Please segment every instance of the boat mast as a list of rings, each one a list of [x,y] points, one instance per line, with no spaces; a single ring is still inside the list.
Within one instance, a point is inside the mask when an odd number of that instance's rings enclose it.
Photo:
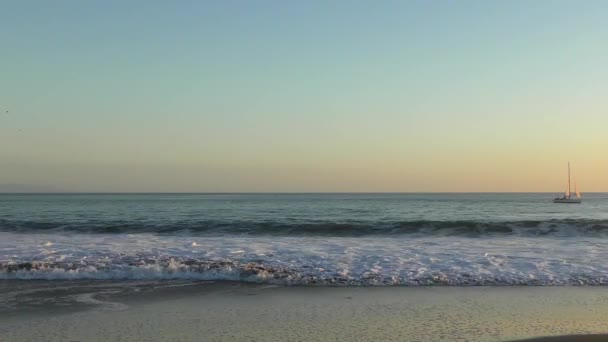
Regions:
[[[568,162],[568,200],[570,197],[570,162]]]

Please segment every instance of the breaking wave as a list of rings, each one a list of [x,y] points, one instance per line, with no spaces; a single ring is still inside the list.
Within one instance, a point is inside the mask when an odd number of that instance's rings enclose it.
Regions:
[[[450,271],[428,271],[424,269],[414,272],[405,273],[399,276],[383,274],[376,269],[354,274],[306,266],[297,269],[277,264],[268,264],[260,262],[242,262],[226,260],[198,260],[174,258],[167,258],[159,260],[135,260],[131,262],[111,264],[104,263],[92,264],[55,262],[0,263],[0,279],[9,280],[92,280],[174,280],[234,281],[285,285],[383,286],[561,286],[565,285],[584,286],[608,285],[608,277],[604,274],[579,273],[575,272],[556,277],[545,274],[527,274],[503,272],[492,273],[488,272],[473,273],[454,270]]]
[[[347,222],[282,220],[278,221],[229,221],[193,220],[177,222],[162,222],[120,221],[47,222],[8,220],[0,220],[0,231],[28,233],[53,232],[100,234],[118,234],[123,233],[134,234],[145,233],[168,234],[219,235],[249,235],[304,236],[343,236],[347,237],[389,235],[401,235],[405,234],[427,236],[431,235],[448,236],[480,237],[488,235],[498,236],[503,235],[532,236],[608,236],[608,220],[534,220],[512,221],[435,221],[425,220],[403,221],[385,221],[373,222],[361,221]]]

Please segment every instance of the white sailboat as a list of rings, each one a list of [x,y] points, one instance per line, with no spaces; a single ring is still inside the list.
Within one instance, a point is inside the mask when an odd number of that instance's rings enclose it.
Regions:
[[[568,184],[567,188],[563,197],[558,197],[553,200],[553,203],[563,203],[567,204],[572,203],[581,203],[581,196],[577,189],[576,182],[575,185],[575,197],[571,197],[571,191],[570,170],[570,163],[568,163]]]

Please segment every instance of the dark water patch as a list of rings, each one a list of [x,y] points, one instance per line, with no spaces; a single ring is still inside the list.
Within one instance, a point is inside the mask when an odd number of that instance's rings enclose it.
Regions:
[[[431,236],[457,236],[474,237],[510,235],[521,236],[608,236],[608,220],[541,220],[503,221],[469,221],[465,220],[447,221],[418,220],[408,221],[345,221],[341,222],[306,220],[308,221],[288,219],[281,220],[245,221],[186,220],[182,221],[153,222],[120,220],[98,221],[45,222],[22,220],[0,220],[0,231],[26,233],[50,233],[57,232],[95,234],[128,234],[151,233],[160,234],[229,235],[233,234],[291,236],[341,236],[348,237],[394,235]]]

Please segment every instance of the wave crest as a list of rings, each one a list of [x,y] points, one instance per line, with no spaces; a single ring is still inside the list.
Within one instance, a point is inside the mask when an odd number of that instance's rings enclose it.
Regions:
[[[487,235],[552,236],[608,235],[608,220],[536,220],[514,221],[440,221],[418,220],[414,221],[346,222],[317,221],[295,222],[285,220],[281,221],[236,221],[232,222],[205,220],[188,221],[165,223],[150,223],[118,220],[114,221],[52,222],[0,220],[0,231],[9,232],[62,232],[100,234],[141,233],[174,234],[184,233],[198,235],[223,235],[232,234],[294,236],[356,236],[379,235],[398,235],[407,234],[417,236],[458,236],[479,237]]]

